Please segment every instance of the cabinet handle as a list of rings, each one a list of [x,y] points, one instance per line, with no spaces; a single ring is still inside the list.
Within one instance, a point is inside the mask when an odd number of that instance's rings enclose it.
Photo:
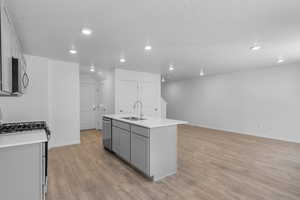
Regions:
[[[158,111],[158,109],[156,108],[153,110]]]
[[[123,112],[123,110],[120,110],[120,112]]]

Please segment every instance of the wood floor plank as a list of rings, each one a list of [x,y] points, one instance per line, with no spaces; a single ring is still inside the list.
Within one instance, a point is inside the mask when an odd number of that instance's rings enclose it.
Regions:
[[[81,144],[51,149],[49,153],[49,187],[47,196],[48,200],[131,200],[180,200],[184,199],[221,200],[300,200],[300,144],[256,137],[184,125],[178,127],[178,173],[157,182],[150,181],[110,153],[103,149],[101,137],[102,133],[94,130],[85,131],[81,132]]]

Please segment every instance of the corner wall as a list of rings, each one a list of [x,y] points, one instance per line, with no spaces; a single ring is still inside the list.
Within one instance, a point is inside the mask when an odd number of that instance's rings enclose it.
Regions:
[[[53,133],[53,135],[50,142],[50,146],[61,146],[80,143],[80,90],[79,69],[79,65],[75,63],[66,62],[53,60],[49,60],[49,103],[49,122],[51,130]]]
[[[48,106],[49,102],[48,95],[48,59],[39,57],[26,56],[27,66],[27,72],[30,79],[30,82],[27,89],[25,94],[20,97],[0,97],[0,106],[2,110],[3,114],[3,121],[6,122],[29,121],[43,120],[46,121],[48,120]]]
[[[105,109],[105,114],[114,114],[115,112],[115,107],[114,103],[115,99],[114,100],[115,82],[115,74],[114,69],[101,69],[102,75],[100,76],[96,73],[91,73],[87,74],[86,72],[81,73],[80,76],[80,82],[91,83],[95,84],[96,88],[100,90],[100,95],[99,102],[96,102],[102,105]]]
[[[191,124],[204,127],[241,133],[263,137],[272,138],[296,142],[300,142],[299,124],[300,108],[300,65],[289,65],[279,67],[260,69],[250,71],[211,76],[189,80],[171,82],[164,84],[162,93],[168,104],[167,109],[167,117],[187,121]]]
[[[114,114],[115,112],[115,74],[114,70],[105,70],[107,71],[103,71],[105,75],[105,79],[101,81],[102,86],[102,90],[103,94],[101,97],[101,101],[104,105],[106,107],[106,111],[105,114]]]

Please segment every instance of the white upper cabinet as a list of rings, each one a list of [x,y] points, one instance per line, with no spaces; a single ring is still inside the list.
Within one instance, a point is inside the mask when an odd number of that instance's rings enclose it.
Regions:
[[[12,32],[9,19],[7,12],[7,11],[4,6],[1,6],[1,62],[1,76],[2,82],[1,80],[2,86],[2,91],[10,93],[12,88],[11,87],[12,83],[11,64],[11,56],[12,37],[11,39]]]
[[[10,94],[12,91],[12,58],[18,58],[19,60],[19,64],[20,68],[19,69],[21,73],[25,71],[25,63],[20,43],[12,21],[9,15],[9,12],[3,1],[1,3],[0,15],[1,17],[0,21],[1,23],[1,54],[0,59],[1,57],[0,68],[0,90],[1,94]]]
[[[139,100],[143,103],[143,114],[147,117],[161,117],[160,92],[161,94],[160,74],[156,74],[141,72],[132,71],[126,70],[116,69],[115,74],[115,109],[116,113],[121,114],[138,114],[133,112],[133,106],[136,101]]]

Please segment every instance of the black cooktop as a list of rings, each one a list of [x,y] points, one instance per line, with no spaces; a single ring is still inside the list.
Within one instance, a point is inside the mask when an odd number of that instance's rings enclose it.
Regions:
[[[26,131],[43,129],[45,130],[48,136],[50,136],[50,132],[45,121],[35,121],[31,122],[26,122],[8,123],[0,124],[0,134],[13,133],[22,131]]]

